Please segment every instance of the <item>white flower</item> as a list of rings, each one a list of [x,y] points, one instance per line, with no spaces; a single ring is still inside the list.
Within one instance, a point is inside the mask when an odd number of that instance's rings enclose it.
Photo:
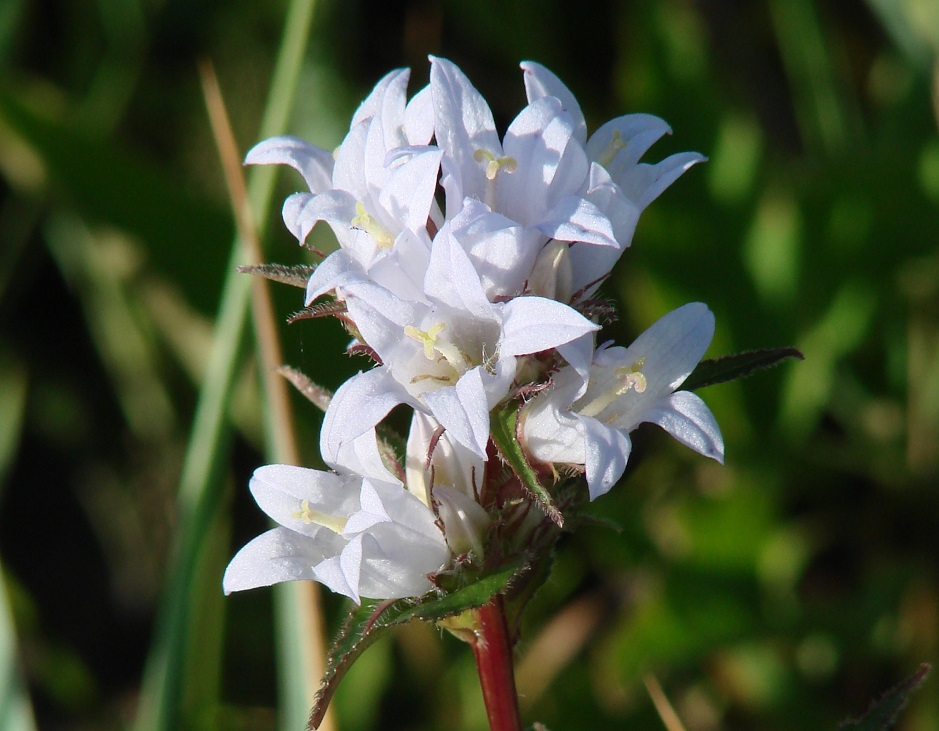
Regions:
[[[422,595],[434,588],[427,575],[437,572],[452,556],[431,510],[406,490],[400,483],[384,482],[354,474],[344,475],[285,465],[267,465],[256,470],[249,487],[258,504],[279,526],[252,540],[238,552],[229,565],[222,580],[225,593],[296,580],[316,580],[360,604],[361,598],[390,599]]]
[[[589,165],[582,143],[577,140],[574,121],[559,99],[549,96],[534,100],[514,119],[501,142],[488,104],[458,67],[445,59],[431,57],[430,87],[434,106],[436,143],[444,152],[440,181],[447,193],[446,218],[454,218],[468,200],[480,201],[490,209],[543,234],[542,245],[548,238],[584,242],[604,247],[617,247],[610,221],[596,206],[584,197]]]
[[[601,348],[596,351],[586,384],[573,367],[566,367],[555,375],[553,388],[529,402],[523,411],[523,438],[530,453],[541,462],[585,465],[591,500],[607,492],[623,474],[631,451],[630,432],[643,422],[657,423],[679,441],[705,456],[723,462],[723,441],[714,417],[701,399],[691,392],[677,390],[703,356],[713,336],[715,318],[702,303],[690,303],[662,317],[627,348],[617,347]]]
[[[694,152],[676,153],[655,164],[640,163],[639,159],[660,138],[671,131],[667,123],[655,116],[646,114],[633,114],[621,116],[602,125],[588,140],[586,123],[575,97],[557,76],[540,64],[528,61],[522,63],[527,97],[531,104],[544,98],[557,98],[572,121],[574,139],[584,146],[590,164],[589,179],[584,197],[611,221],[617,247],[596,247],[576,243],[572,246],[573,286],[575,291],[593,283],[608,274],[624,249],[629,246],[641,212],[672,183],[694,164],[705,160],[704,156]]]
[[[489,411],[506,396],[516,375],[516,357],[556,348],[597,329],[596,325],[565,304],[540,297],[517,297],[507,302],[490,303],[469,257],[445,224],[434,240],[424,286],[425,302],[404,301],[380,286],[358,277],[347,279],[340,289],[350,315],[365,343],[376,353],[383,365],[353,377],[336,392],[327,411],[323,427],[324,454],[337,452],[348,442],[375,426],[395,405],[405,403],[434,417],[456,441],[484,458],[489,437]]]

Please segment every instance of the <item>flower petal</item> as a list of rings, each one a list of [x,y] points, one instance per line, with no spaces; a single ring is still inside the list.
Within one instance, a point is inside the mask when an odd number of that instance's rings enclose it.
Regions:
[[[570,342],[590,332],[598,330],[599,326],[589,320],[568,305],[541,297],[528,296],[515,298],[505,305],[503,319],[503,336],[499,348],[499,356],[532,354]]]
[[[331,549],[340,550],[343,540],[334,534],[334,539],[330,540],[330,531],[324,531],[324,540],[314,540],[283,527],[277,527],[257,537],[244,546],[229,563],[223,578],[223,589],[225,594],[274,584],[278,582],[300,580],[317,580],[313,566],[323,561]]]
[[[647,412],[645,421],[657,424],[679,441],[702,455],[709,457],[723,464],[724,458],[724,447],[721,432],[713,415],[702,399],[695,394],[688,391],[678,391],[669,397],[657,407]]]
[[[623,474],[631,452],[631,440],[625,431],[610,427],[595,419],[581,416],[580,420],[584,428],[586,458],[585,463],[588,486],[591,501],[604,494],[613,487]]]
[[[473,158],[477,150],[485,150],[495,158],[502,156],[502,148],[491,111],[485,100],[459,68],[448,60],[431,56],[430,83],[434,102],[436,142],[452,161],[461,180],[463,196],[471,196],[483,200],[487,182],[482,165]]]
[[[373,428],[395,406],[410,398],[383,365],[352,377],[336,391],[325,414],[320,440],[320,448],[324,461],[328,463],[341,463],[343,459],[343,448],[364,433]]]
[[[487,396],[479,367],[466,372],[459,380],[455,386],[424,393],[421,397],[437,421],[444,426],[451,437],[484,459],[489,436],[489,409]]]
[[[552,96],[560,100],[564,111],[571,115],[574,125],[574,138],[582,145],[586,143],[587,135],[587,126],[580,106],[576,98],[566,85],[552,72],[540,64],[532,61],[526,61],[519,64],[524,73],[523,77],[528,101],[531,102],[546,96]]]
[[[311,193],[317,193],[330,189],[334,161],[331,153],[294,136],[284,135],[267,139],[257,144],[247,153],[244,163],[248,165],[285,164],[297,170],[303,177]]]

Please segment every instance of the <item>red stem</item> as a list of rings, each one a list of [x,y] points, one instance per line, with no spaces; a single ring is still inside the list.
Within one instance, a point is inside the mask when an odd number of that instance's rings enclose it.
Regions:
[[[476,632],[476,640],[472,644],[491,731],[521,731],[522,727],[515,684],[512,650],[512,643],[509,637],[502,597],[498,594],[478,610],[479,628]]]

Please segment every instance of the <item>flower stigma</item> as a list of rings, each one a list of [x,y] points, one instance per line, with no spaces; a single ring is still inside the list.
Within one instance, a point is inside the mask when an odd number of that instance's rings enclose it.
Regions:
[[[644,393],[647,387],[647,379],[641,371],[645,363],[645,358],[641,357],[628,367],[624,366],[616,369],[614,373],[615,377],[611,386],[603,391],[578,411],[582,416],[596,417],[618,398],[624,395],[631,389],[636,393]],[[607,422],[614,420],[619,416],[617,414],[607,420]]]
[[[326,528],[340,535],[345,528],[347,521],[346,519],[334,516],[315,510],[311,508],[308,500],[304,499],[301,503],[301,510],[294,513],[293,517],[300,519],[306,525],[316,524]]]
[[[357,214],[352,220],[350,225],[354,228],[363,230],[374,238],[379,248],[385,250],[392,248],[394,241],[392,234],[370,215],[365,209],[363,201],[356,202],[356,210]]]
[[[597,161],[604,167],[608,167],[613,161],[618,153],[627,147],[627,143],[623,139],[618,129],[614,131],[610,141]]]

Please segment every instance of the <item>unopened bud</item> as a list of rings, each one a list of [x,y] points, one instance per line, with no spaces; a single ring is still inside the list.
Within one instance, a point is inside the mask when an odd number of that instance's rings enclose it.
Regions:
[[[529,282],[529,287],[532,294],[563,302],[568,303],[573,295],[572,288],[572,268],[570,258],[569,245],[565,242],[553,240],[544,246],[535,262]]]
[[[481,559],[484,553],[483,544],[484,533],[489,523],[489,516],[479,503],[457,489],[447,485],[436,485],[433,489],[433,499],[437,505],[438,513],[443,523],[446,540],[452,552],[457,555],[472,551]]]

